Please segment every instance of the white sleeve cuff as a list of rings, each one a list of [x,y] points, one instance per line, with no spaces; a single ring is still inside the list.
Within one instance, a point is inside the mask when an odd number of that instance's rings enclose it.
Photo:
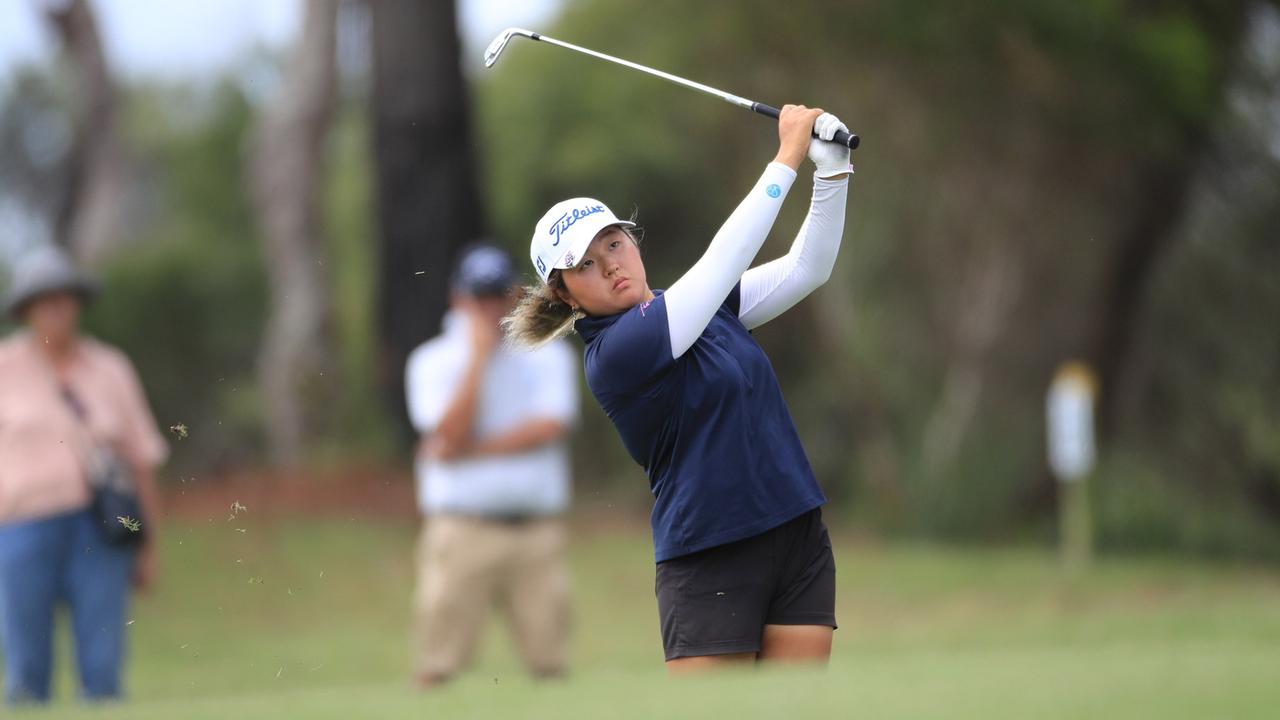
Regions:
[[[771,161],[766,168],[766,174],[767,174],[774,170],[780,171],[793,181],[797,176],[796,171],[781,162],[775,161]]]

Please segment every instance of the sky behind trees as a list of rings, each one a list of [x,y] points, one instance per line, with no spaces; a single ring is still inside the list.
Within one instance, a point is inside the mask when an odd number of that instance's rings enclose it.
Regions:
[[[243,57],[257,45],[280,48],[295,36],[301,23],[301,0],[210,0],[174,3],[140,3],[133,0],[93,0],[92,4],[101,24],[107,53],[115,71],[129,77],[146,76],[176,77],[214,74]],[[459,26],[465,48],[479,66],[480,51],[498,31],[512,25],[535,25],[550,19],[562,5],[562,0],[459,0]],[[14,0],[0,3],[0,82],[19,64],[48,58],[57,51],[57,41],[42,24],[41,8],[58,0]]]

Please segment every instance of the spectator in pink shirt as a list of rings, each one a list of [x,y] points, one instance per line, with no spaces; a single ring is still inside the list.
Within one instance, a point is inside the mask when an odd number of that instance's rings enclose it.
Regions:
[[[159,508],[153,472],[168,454],[131,363],[119,350],[78,333],[81,306],[95,293],[94,284],[75,269],[65,255],[53,247],[42,247],[19,259],[3,308],[25,327],[0,340],[0,634],[3,640],[6,700],[16,704],[48,701],[50,691],[54,610],[65,602],[73,625],[81,697],[89,701],[119,698],[130,582],[143,591],[155,582]],[[132,546],[110,542],[101,520],[90,510],[92,494],[89,484],[94,449],[107,449],[128,472],[137,494],[143,542]]]

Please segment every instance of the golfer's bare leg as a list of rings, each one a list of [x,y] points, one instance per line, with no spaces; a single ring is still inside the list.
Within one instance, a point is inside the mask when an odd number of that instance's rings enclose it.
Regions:
[[[763,631],[762,644],[759,660],[773,662],[789,662],[826,664],[829,660],[832,644],[833,628],[828,626],[814,625],[784,625],[766,624]]]
[[[728,668],[748,666],[757,659],[757,652],[701,656],[682,657],[666,661],[666,666],[670,676],[680,676],[720,670]]]

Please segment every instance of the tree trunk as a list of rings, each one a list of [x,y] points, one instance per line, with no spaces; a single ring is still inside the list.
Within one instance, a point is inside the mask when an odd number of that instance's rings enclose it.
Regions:
[[[1161,260],[1172,246],[1175,230],[1183,218],[1180,210],[1186,203],[1198,154],[1189,153],[1173,167],[1155,168],[1148,175],[1147,190],[1133,224],[1120,238],[1115,253],[1109,257],[1103,288],[1103,313],[1097,328],[1091,355],[1099,380],[1098,428],[1100,437],[1107,438],[1114,427],[1120,394],[1117,390],[1137,329],[1138,319],[1149,282]],[[1200,147],[1207,134],[1198,130],[1186,147]]]
[[[117,128],[117,97],[92,11],[85,0],[70,0],[63,3],[50,4],[45,14],[61,39],[76,74],[78,104],[75,109],[74,138],[69,165],[69,187],[55,221],[55,235],[81,263],[91,266],[99,264],[119,242],[121,213],[126,195],[127,161]]]
[[[292,465],[299,462],[318,413],[324,410],[322,386],[335,384],[331,328],[331,300],[326,270],[319,197],[322,180],[323,148],[333,112],[335,90],[336,0],[307,0],[302,32],[282,78],[281,89],[255,129],[249,173],[256,211],[263,231],[271,305],[259,361],[259,379],[264,397],[270,453],[277,464]]]
[[[378,287],[379,379],[389,407],[397,418],[406,419],[402,372],[408,355],[415,346],[437,332],[447,302],[449,271],[457,249],[476,237],[481,228],[481,210],[477,194],[466,87],[461,74],[454,0],[378,0],[371,2],[374,57],[372,105],[374,125],[377,212],[381,252]]]
[[[1099,378],[1098,431],[1100,442],[1107,442],[1117,424],[1121,394],[1116,390],[1122,386],[1151,277],[1172,248],[1198,165],[1205,159],[1215,117],[1207,116],[1183,126],[1180,146],[1188,149],[1166,165],[1153,167],[1145,175],[1145,192],[1129,226],[1120,236],[1104,271],[1102,316],[1092,336],[1090,357]],[[1251,16],[1247,3],[1236,3],[1215,14],[1213,28],[1217,45],[1236,57],[1224,66],[1215,80],[1217,98],[1212,107],[1222,107],[1221,97],[1226,91],[1230,78],[1238,74],[1243,58],[1241,50]]]

